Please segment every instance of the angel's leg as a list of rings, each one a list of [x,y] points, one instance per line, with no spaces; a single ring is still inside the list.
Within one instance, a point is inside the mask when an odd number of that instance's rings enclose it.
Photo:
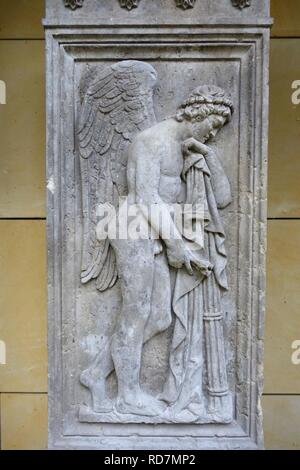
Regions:
[[[126,241],[122,240],[115,243],[115,249],[122,293],[123,304],[120,318],[117,324],[112,343],[112,354],[118,381],[118,412],[146,415],[155,415],[159,413],[155,406],[160,402],[142,392],[140,385],[140,371],[145,329],[151,310],[151,303],[154,275],[154,242],[149,240]]]

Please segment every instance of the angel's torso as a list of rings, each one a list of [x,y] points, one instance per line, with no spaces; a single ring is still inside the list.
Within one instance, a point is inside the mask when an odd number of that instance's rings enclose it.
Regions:
[[[166,124],[163,122],[144,132],[137,136],[136,141],[142,140],[144,152],[129,152],[128,169],[128,181],[129,195],[135,200],[136,190],[135,183],[138,170],[144,166],[139,164],[139,159],[151,159],[152,164],[157,166],[159,173],[158,191],[159,195],[163,201],[170,204],[178,202],[182,202],[182,196],[184,192],[184,184],[181,177],[183,165],[182,143],[173,137],[172,133],[168,133]]]

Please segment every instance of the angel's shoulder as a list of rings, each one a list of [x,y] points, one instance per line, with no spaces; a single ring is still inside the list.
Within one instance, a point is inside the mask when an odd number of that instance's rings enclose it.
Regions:
[[[150,149],[155,148],[158,144],[159,146],[160,141],[164,139],[164,134],[161,123],[158,123],[136,134],[135,138],[134,139],[133,144],[140,145],[146,145]]]

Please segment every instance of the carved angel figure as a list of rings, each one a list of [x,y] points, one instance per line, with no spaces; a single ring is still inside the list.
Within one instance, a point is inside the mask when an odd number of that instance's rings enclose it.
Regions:
[[[202,86],[195,89],[172,117],[157,124],[154,111],[153,95],[157,77],[155,69],[147,63],[136,61],[123,61],[103,69],[96,69],[92,78],[82,90],[83,97],[78,134],[83,193],[84,236],[83,247],[82,283],[94,282],[99,291],[111,289],[119,279],[122,298],[122,307],[114,333],[94,359],[90,367],[81,373],[80,382],[91,391],[93,412],[103,415],[113,413],[129,416],[152,417],[154,422],[195,422],[200,418],[228,423],[232,419],[231,400],[227,381],[222,319],[222,292],[227,289],[226,270],[227,257],[224,245],[225,235],[218,211],[232,202],[229,182],[220,162],[207,143],[230,119],[233,109],[232,103],[223,90],[216,87]],[[146,209],[144,218],[157,235],[157,239],[124,239],[100,237],[97,231],[97,206],[106,202],[121,211],[120,199],[130,206],[136,204]],[[170,347],[169,370],[164,389],[158,398],[145,393],[140,386],[140,376],[143,345],[153,337],[169,328],[173,320],[174,326],[173,338]],[[200,246],[180,232],[170,213],[170,205],[184,202],[194,205],[202,204],[204,208],[204,246]],[[115,400],[108,399],[106,393],[106,380],[114,369],[117,379],[118,393]],[[205,338],[207,365],[207,387],[203,391],[203,354],[201,347],[203,334]],[[170,270],[176,273],[175,288],[171,289]],[[188,214],[186,224],[194,224],[194,219]]]

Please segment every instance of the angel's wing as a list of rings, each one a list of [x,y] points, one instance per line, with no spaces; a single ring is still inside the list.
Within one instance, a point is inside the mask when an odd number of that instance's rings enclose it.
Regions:
[[[98,290],[103,291],[113,286],[117,279],[117,273],[115,256],[108,239],[99,242],[96,237],[97,209],[98,204],[110,203],[117,207],[119,198],[127,195],[127,153],[129,144],[137,133],[152,126],[156,122],[153,105],[153,91],[157,77],[156,72],[152,66],[143,62],[135,61],[123,61],[101,70],[97,67],[93,68],[86,77],[81,86],[82,105],[79,122],[78,135],[82,184],[84,225],[83,236],[82,269],[81,277],[82,283],[86,283],[93,279],[97,279],[96,283]]]

